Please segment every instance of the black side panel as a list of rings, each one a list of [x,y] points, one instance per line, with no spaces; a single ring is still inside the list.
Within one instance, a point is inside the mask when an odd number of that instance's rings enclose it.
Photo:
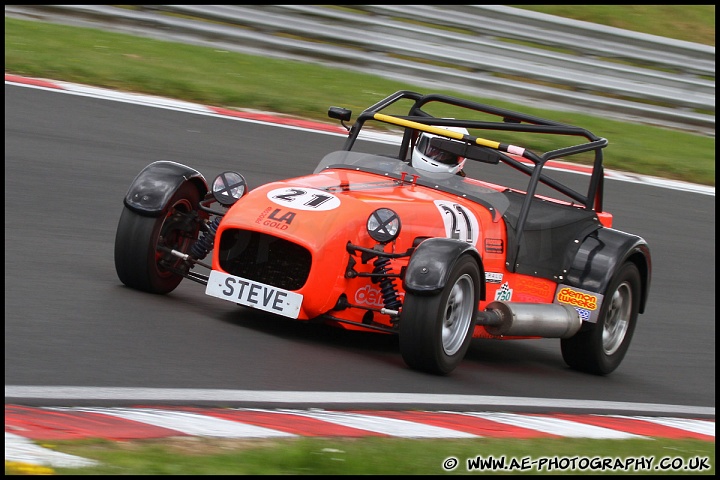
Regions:
[[[505,192],[510,202],[510,206],[504,214],[507,226],[508,242],[508,260],[515,268],[510,271],[546,278],[557,282],[561,279],[575,257],[582,242],[588,235],[602,227],[594,211],[587,209],[560,204],[535,198],[532,201],[528,217],[525,223],[521,241],[517,243],[518,235],[517,229],[518,215],[525,196],[514,192]]]
[[[133,211],[143,215],[153,216],[157,215],[162,211],[173,194],[185,181],[193,181],[199,189],[201,198],[208,192],[208,185],[202,174],[196,170],[181,164],[169,161],[157,161],[144,168],[133,181],[124,199],[124,204]]]
[[[480,256],[476,249],[471,245],[462,241],[446,238],[431,238],[422,242],[411,256],[403,281],[403,289],[418,294],[425,294],[430,295],[439,293],[445,285],[450,271],[457,260],[463,253],[469,253],[475,257],[480,268],[482,283],[480,287],[480,299],[485,299],[484,270]]]
[[[651,281],[652,265],[649,247],[643,238],[610,228],[603,228],[587,237],[578,250],[574,260],[563,283],[593,292],[604,293],[613,275],[619,267],[627,261],[631,261],[637,265],[642,277],[642,296],[640,306],[640,313],[644,312]]]

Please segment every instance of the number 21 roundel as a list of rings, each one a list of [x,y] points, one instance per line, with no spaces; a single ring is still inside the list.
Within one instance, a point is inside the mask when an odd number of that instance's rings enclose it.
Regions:
[[[443,219],[446,235],[449,238],[460,240],[476,246],[478,240],[480,231],[479,223],[477,219],[471,211],[465,207],[455,202],[440,200],[435,200],[434,202]]]
[[[334,195],[322,190],[310,188],[294,187],[283,187],[285,188],[274,189],[267,193],[268,199],[277,204],[299,210],[324,211],[335,209],[340,205],[340,199]]]

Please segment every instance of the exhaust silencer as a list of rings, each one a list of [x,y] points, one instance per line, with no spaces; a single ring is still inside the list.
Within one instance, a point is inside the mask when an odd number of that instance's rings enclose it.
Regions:
[[[559,304],[542,304],[496,301],[489,303],[484,312],[478,312],[477,324],[485,326],[488,333],[497,336],[532,336],[550,338],[569,338],[576,334],[582,325],[582,321],[576,309],[572,306]]]

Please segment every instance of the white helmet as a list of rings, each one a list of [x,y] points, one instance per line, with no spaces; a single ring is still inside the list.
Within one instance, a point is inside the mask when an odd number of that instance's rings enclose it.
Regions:
[[[434,173],[445,173],[456,174],[462,169],[466,159],[450,153],[438,149],[430,145],[430,139],[435,137],[446,138],[446,137],[425,132],[421,132],[412,153],[411,162],[412,167],[416,169]],[[466,135],[470,134],[467,129],[460,127],[442,127],[442,128]]]

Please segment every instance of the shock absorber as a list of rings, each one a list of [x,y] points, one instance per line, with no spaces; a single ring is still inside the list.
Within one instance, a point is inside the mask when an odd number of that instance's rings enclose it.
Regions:
[[[379,281],[383,301],[386,309],[394,310],[398,310],[401,306],[398,296],[398,292],[395,285],[394,278],[383,276]],[[373,263],[374,267],[373,274],[378,274],[387,275],[391,269],[387,267],[391,260],[387,258],[378,257]]]
[[[216,232],[222,217],[215,217],[215,219],[207,225],[205,231],[201,233],[200,237],[198,239],[192,246],[190,250],[190,255],[196,260],[201,260],[205,258],[209,252],[213,249]]]

